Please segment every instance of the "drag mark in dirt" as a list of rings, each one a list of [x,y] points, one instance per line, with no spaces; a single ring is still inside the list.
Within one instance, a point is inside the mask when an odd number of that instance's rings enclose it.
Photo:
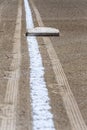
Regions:
[[[65,107],[67,114],[69,118],[72,130],[87,130],[87,127],[84,121],[80,111],[78,107],[77,103],[71,90],[66,76],[63,70],[62,66],[58,57],[53,47],[52,43],[50,39],[46,37],[45,38],[43,37],[44,42],[46,46],[47,50],[48,53],[52,64],[55,75],[58,85],[61,97],[62,97]],[[42,20],[39,12],[32,0],[30,0],[31,4],[36,15],[36,16],[39,26],[44,26],[44,24]]]
[[[22,2],[23,1],[19,0],[18,13],[16,23],[15,33],[14,36],[13,51],[13,58],[10,68],[10,78],[8,80],[6,92],[4,103],[0,105],[0,110],[2,111],[2,115],[0,115],[0,117],[2,120],[0,130],[16,130],[16,108],[17,104],[18,88],[20,75],[20,71],[21,57],[21,49],[20,51],[21,45],[21,24],[22,8]]]
[[[42,63],[42,59],[38,48],[38,44],[36,39],[37,38],[33,37],[28,36],[27,39],[29,51],[30,61],[30,90],[31,94],[30,92],[31,99],[32,115],[33,120],[32,122],[32,126],[33,130],[55,130],[53,120],[53,116],[51,112],[50,113],[51,107],[49,103],[50,100],[48,96],[48,91],[46,87],[46,84],[44,80],[44,69]],[[33,22],[30,8],[28,4],[28,1],[26,0],[24,0],[25,5],[26,17],[26,24],[27,29],[31,28],[35,27],[34,26]]]

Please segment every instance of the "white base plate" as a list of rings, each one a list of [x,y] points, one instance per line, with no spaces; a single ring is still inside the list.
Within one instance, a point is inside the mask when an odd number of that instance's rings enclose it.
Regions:
[[[30,29],[26,32],[26,36],[59,36],[59,30],[54,28],[46,27],[36,27],[32,29]]]

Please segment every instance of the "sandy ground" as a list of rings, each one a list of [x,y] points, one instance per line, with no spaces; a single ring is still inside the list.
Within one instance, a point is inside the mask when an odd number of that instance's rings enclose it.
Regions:
[[[57,55],[59,58],[69,83],[71,89],[73,93],[81,113],[84,120],[87,126],[87,59],[87,23],[87,2],[86,0],[80,1],[82,0],[65,0],[67,1],[61,0],[44,0],[46,1],[40,0],[33,0],[40,13],[40,14],[45,26],[54,27],[59,29],[60,31],[60,37],[52,37],[50,38]],[[11,62],[13,58],[12,47],[13,49],[13,39],[15,30],[17,13],[18,5],[18,1],[16,0],[0,0],[0,104],[3,104],[6,91],[6,88],[9,77],[10,67]],[[23,4],[22,15],[22,20],[21,43],[21,53],[22,57],[21,64],[21,74],[19,84],[19,93],[17,107],[16,112],[17,118],[16,127],[17,125],[16,130],[32,130],[31,121],[32,123],[31,108],[30,104],[29,75],[29,63],[28,48],[25,35],[26,29],[24,6]],[[39,46],[41,54],[43,59],[43,63],[45,68],[45,79],[49,93],[50,101],[51,99],[50,103],[52,107],[52,112],[54,116],[54,120],[55,126],[57,130],[72,130],[69,119],[67,115],[66,111],[61,95],[60,95],[58,86],[49,56],[44,42],[43,39],[38,37],[37,39],[39,43]],[[38,23],[36,19],[35,14],[32,7],[32,12],[35,26],[38,26]],[[4,113],[2,113],[2,109],[0,107],[0,116]],[[1,122],[2,118],[0,118],[0,124],[1,124]]]
[[[5,93],[6,91],[7,82],[10,77],[9,76],[10,71],[10,67],[9,67],[13,57],[12,51],[13,45],[12,46],[13,41],[13,37],[15,28],[15,24],[17,12],[16,9],[17,11],[17,3],[15,1],[11,1],[11,2],[8,0],[9,1],[5,0],[4,1],[0,1],[0,104],[4,104]],[[3,116],[4,116],[1,107],[0,110],[0,115]],[[1,122],[1,117],[0,120]]]
[[[34,0],[35,4],[39,11],[42,19],[45,25],[46,26],[58,28],[60,31],[60,37],[52,37],[51,40],[53,44],[53,46],[59,58],[70,85],[70,87],[74,95],[78,105],[81,113],[86,124],[87,124],[87,86],[87,73],[86,75],[87,69],[87,60],[86,62],[87,54],[87,36],[86,38],[87,30],[87,12],[86,14],[87,8],[87,4],[86,0],[82,1],[81,0],[77,1],[77,0],[72,1],[70,0],[65,1],[55,0],[57,1],[50,0],[46,1],[40,0]],[[39,42],[45,68],[45,75],[48,87],[50,98],[51,98],[54,115],[54,119],[56,123],[56,127],[58,127],[62,130],[71,130],[71,128],[68,117],[67,116],[65,108],[61,98],[52,68],[49,57],[46,50],[45,46],[41,38],[39,38],[40,42]],[[37,22],[36,25],[37,27]]]
[[[0,104],[4,104],[4,101],[6,90],[8,79],[10,78],[9,76],[10,70],[11,72],[10,67],[13,57],[12,48],[13,50],[14,35],[16,24],[17,15],[18,7],[18,1],[16,0],[2,0],[4,1],[0,1]],[[22,18],[22,24],[21,41],[21,52],[22,56],[21,67],[21,75],[19,83],[19,94],[18,98],[17,113],[16,112],[17,118],[17,130],[28,130],[28,128],[30,128],[29,122],[30,118],[29,111],[30,113],[29,102],[29,62],[28,51],[25,34],[26,31],[25,24],[24,8],[21,10],[23,11]],[[0,107],[0,117],[3,115],[2,109]],[[3,118],[0,118],[0,123],[1,121],[1,119]]]

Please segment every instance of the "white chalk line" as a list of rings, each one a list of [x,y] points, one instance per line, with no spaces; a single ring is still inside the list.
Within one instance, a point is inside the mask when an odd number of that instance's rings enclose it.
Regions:
[[[53,47],[52,43],[50,39],[46,37],[44,38],[43,36],[43,39],[47,49],[47,51],[49,55],[52,65],[55,75],[59,88],[59,90],[63,100],[67,114],[69,118],[72,129],[73,130],[87,130],[87,127],[82,116],[76,101],[72,92],[69,85],[68,81],[64,72],[62,66],[56,53]],[[39,26],[44,26],[44,24],[41,18],[40,14],[38,10],[33,2],[33,1],[30,0],[31,4],[36,15],[36,18],[38,22]]]
[[[55,130],[54,126],[53,117],[53,116],[50,111],[51,109],[51,107],[49,103],[48,91],[46,87],[46,84],[44,80],[44,69],[42,64],[42,60],[38,46],[38,43],[35,37],[27,37],[29,53],[30,61],[30,94],[31,98],[32,114],[32,119],[33,117],[32,125],[32,129],[35,130]],[[28,1],[26,0],[24,0],[25,5],[26,17],[26,26],[27,24],[26,28],[29,29],[34,27],[33,20],[32,21],[32,16],[30,8],[28,5]]]
[[[0,106],[2,110],[2,115],[0,115],[0,117],[2,120],[0,130],[16,130],[16,108],[17,104],[18,88],[20,75],[20,71],[21,57],[21,24],[22,8],[22,0],[19,0],[18,7],[18,14],[17,16],[16,25],[14,37],[13,50],[13,58],[10,69],[11,69],[10,76],[11,78],[8,80],[6,92],[4,103],[5,104],[1,104]]]

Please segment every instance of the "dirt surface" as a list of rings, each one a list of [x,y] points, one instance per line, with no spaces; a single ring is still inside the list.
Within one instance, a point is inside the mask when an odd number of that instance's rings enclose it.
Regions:
[[[34,2],[36,6],[40,13],[42,19],[45,25],[46,26],[58,28],[60,31],[60,37],[52,37],[51,40],[54,48],[61,62],[63,68],[68,80],[71,89],[74,95],[82,115],[85,122],[87,125],[87,99],[86,101],[87,95],[87,73],[86,75],[87,69],[87,60],[86,62],[87,54],[87,36],[86,38],[87,30],[87,1],[75,0],[74,1],[70,0],[65,1],[57,0],[56,1],[50,0],[46,1],[40,0],[34,0]],[[40,40],[39,44],[41,51],[45,68],[45,76],[48,87],[49,93],[54,114],[54,119],[56,123],[56,129],[60,128],[62,130],[71,130],[71,128],[68,117],[67,116],[65,108],[61,98],[55,78],[51,63],[48,55],[46,51],[45,45],[41,39],[38,40]]]
[[[7,85],[8,79],[12,77],[9,77],[10,73],[11,72],[10,67],[13,57],[13,50],[14,36],[16,24],[16,22],[18,11],[18,1],[16,0],[4,0],[2,1],[0,0],[0,107],[4,104],[4,100],[6,92]],[[21,41],[21,54],[22,58],[21,65],[21,75],[19,83],[19,92],[17,110],[16,108],[17,114],[16,112],[17,118],[17,123],[16,121],[17,128],[15,129],[20,130],[28,130],[30,127],[29,123],[30,121],[30,117],[29,112],[30,114],[29,101],[29,64],[28,49],[25,34],[26,30],[25,23],[25,18],[24,5],[22,5],[23,7],[22,12],[23,10],[22,17],[22,24]],[[7,115],[3,115],[3,109],[5,108],[0,108],[0,117],[5,116]],[[3,118],[0,118],[0,122],[1,124],[1,119]]]
[[[7,82],[10,77],[9,76],[10,71],[10,67],[9,67],[13,57],[12,50],[13,46],[12,42],[13,44],[13,37],[15,28],[15,24],[17,12],[17,2],[13,0],[12,1],[8,0],[9,1],[5,0],[2,0],[4,1],[0,1],[0,105],[1,107],[3,103],[4,105],[4,101],[6,90]],[[6,116],[3,113],[2,106],[0,109],[0,117]],[[0,122],[1,124],[1,119],[3,118],[0,118]]]
[[[50,37],[50,39],[58,57],[60,61],[67,78],[72,92],[78,105],[80,111],[82,115],[84,121],[87,126],[87,59],[87,23],[87,1],[85,0],[65,0],[67,1],[61,0],[33,0],[41,16],[43,22],[45,26],[54,27],[59,29],[60,31],[60,37]],[[0,107],[4,104],[4,101],[6,90],[8,79],[10,79],[9,74],[10,76],[10,67],[13,57],[13,48],[15,28],[17,23],[16,22],[18,10],[18,1],[16,0],[0,0]],[[21,73],[19,83],[19,88],[17,100],[16,117],[17,117],[16,126],[16,130],[32,130],[32,113],[31,115],[32,110],[30,102],[31,101],[30,96],[30,86],[29,79],[30,73],[29,62],[28,47],[25,34],[26,30],[26,23],[25,18],[24,3],[22,3],[22,14],[21,47],[21,58],[22,56],[20,70]],[[45,79],[50,99],[50,104],[52,108],[51,112],[53,113],[54,118],[53,118],[56,130],[72,130],[72,126],[71,126],[69,118],[66,111],[62,97],[59,91],[59,87],[56,78],[53,68],[51,60],[48,54],[47,49],[42,37],[38,37],[37,39],[39,44],[39,48],[42,56],[44,68],[45,68]],[[31,4],[32,13],[35,26],[38,26],[38,23],[35,14]],[[0,108],[0,110],[0,126],[2,122],[3,112],[2,108]],[[5,114],[4,117],[6,116]]]
[[[17,5],[12,6],[13,5],[12,2],[7,1],[3,0],[5,1],[0,1],[1,2],[0,5],[0,102],[3,102],[4,95],[6,87],[7,79],[8,81],[8,76],[9,66],[12,59],[12,48],[13,36],[15,27],[15,23],[17,12],[16,13],[17,7]],[[10,9],[9,6],[11,6],[11,7]],[[13,2],[14,4],[16,3],[14,2]],[[10,10],[14,9],[13,10],[13,11]],[[14,17],[15,15],[15,19]]]
[[[19,85],[19,91],[18,104],[17,115],[18,113],[17,124],[17,130],[28,130],[28,129],[30,130],[31,128],[31,113],[30,115],[31,111],[30,102],[30,98],[29,93],[30,95],[29,84],[29,60],[28,51],[28,47],[25,34],[26,33],[26,29],[25,14],[24,8],[24,4],[23,2],[22,17],[22,24],[21,39],[21,52],[22,56],[21,67],[21,73]]]

